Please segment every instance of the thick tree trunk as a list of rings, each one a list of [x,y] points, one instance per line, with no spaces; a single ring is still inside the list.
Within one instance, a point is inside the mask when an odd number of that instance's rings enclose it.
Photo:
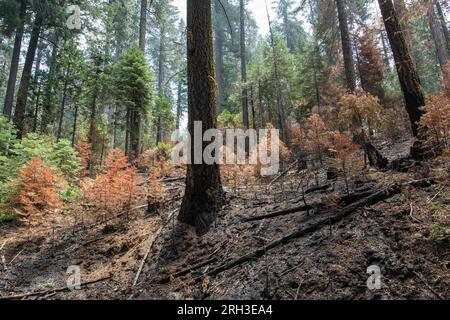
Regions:
[[[353,58],[352,42],[351,39],[348,24],[347,10],[345,0],[336,0],[339,21],[339,25],[341,36],[342,46],[343,52],[346,81],[347,88],[350,92],[354,92],[356,88],[356,79],[355,68]]]
[[[431,34],[436,48],[436,51],[440,67],[444,74],[445,74],[446,69],[445,69],[448,63],[449,57],[448,53],[445,39],[441,28],[435,13],[433,3],[435,1],[431,1],[428,10],[427,14],[428,16]]]
[[[279,126],[282,141],[284,142],[287,147],[290,143],[289,138],[289,134],[287,128],[286,111],[285,113],[284,99],[282,91],[281,76],[280,67],[275,45],[275,40],[269,13],[268,5],[267,4],[267,0],[265,0],[266,8],[266,12],[269,25],[270,36],[271,42],[271,46],[273,57],[275,76],[275,85],[276,93],[277,107]],[[270,116],[270,109],[269,114]]]
[[[414,64],[404,35],[402,32],[402,28],[392,2],[392,0],[378,0],[382,15],[396,64],[398,75],[405,101],[406,107],[410,120],[413,133],[416,138],[419,132],[419,123],[423,113],[421,109],[425,104],[425,98],[415,64]]]
[[[246,34],[245,23],[245,11],[244,0],[240,0],[240,49],[241,71],[241,82],[243,87],[241,97],[241,104],[243,115],[243,123],[245,128],[249,130],[249,119],[248,100],[247,77],[247,72],[246,49],[246,37],[245,32]],[[246,150],[248,153],[248,143],[246,143]]]
[[[402,31],[409,49],[412,60],[415,65],[416,65],[416,58],[414,53],[414,49],[412,33],[411,30],[408,15],[408,10],[407,8],[404,0],[394,0],[394,7],[397,14]]]
[[[41,30],[43,19],[40,13],[38,13],[35,19],[32,30],[24,66],[22,76],[18,93],[17,100],[16,108],[14,114],[14,122],[16,126],[17,130],[17,136],[20,140],[23,137],[24,133],[25,111],[28,97],[29,86],[31,77],[32,69],[35,57],[38,44],[39,37]]]
[[[26,9],[26,0],[21,0],[20,9],[19,20],[18,25],[16,29],[15,38],[12,57],[11,59],[10,70],[5,98],[3,112],[7,117],[11,119],[14,100],[15,89],[17,78],[20,56],[22,39],[23,37],[25,21]]]
[[[197,140],[202,141],[202,137],[195,136],[194,123],[200,121],[202,125],[202,133],[210,129],[216,128],[216,112],[215,81],[211,16],[211,0],[187,0],[187,24],[188,88],[189,112],[188,128],[193,141]],[[225,202],[225,196],[221,185],[220,170],[218,164],[208,165],[203,162],[203,151],[208,143],[203,143],[198,152],[194,145],[190,151],[192,163],[188,165],[186,183],[186,190],[179,217],[181,222],[194,226],[199,234],[203,234],[209,230],[210,225],[214,222],[221,207]],[[199,159],[199,164],[195,164],[196,153]]]

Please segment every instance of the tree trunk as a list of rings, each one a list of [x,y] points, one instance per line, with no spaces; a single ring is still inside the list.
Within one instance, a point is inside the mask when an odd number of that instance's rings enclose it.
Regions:
[[[32,132],[35,133],[37,132],[37,127],[39,110],[39,106],[41,94],[41,91],[42,89],[40,84],[36,95],[34,106],[35,106],[35,108],[33,122],[33,127]]]
[[[398,75],[405,101],[406,107],[410,120],[413,133],[416,138],[418,136],[419,128],[419,123],[423,113],[421,109],[425,104],[425,98],[415,64],[414,64],[404,35],[402,32],[402,28],[392,2],[392,0],[378,0],[381,11],[396,65]]]
[[[54,76],[55,72],[55,65],[58,54],[59,45],[60,41],[60,36],[56,30],[51,56],[48,63],[49,65],[49,69],[47,77],[48,78],[48,82],[44,89],[43,96],[43,107],[41,121],[41,133],[48,133],[48,126],[51,120],[51,117],[54,111],[52,101]]]
[[[348,22],[347,11],[346,7],[345,0],[336,0],[339,22],[344,60],[345,73],[346,77],[346,82],[347,88],[350,92],[354,92],[356,88],[356,79],[355,68],[354,64],[353,57],[352,43],[348,26]]]
[[[259,79],[258,86],[258,91],[259,109],[259,114],[260,122],[259,120],[260,129],[265,129],[266,127],[265,111],[264,109],[263,98],[261,92],[262,89],[261,82]]]
[[[28,97],[28,93],[31,76],[32,69],[33,65],[38,44],[39,37],[43,21],[43,18],[39,12],[35,19],[32,30],[24,66],[22,76],[18,93],[16,107],[14,115],[14,122],[17,128],[17,136],[20,140],[24,134],[24,129],[25,111]]]
[[[139,46],[144,53],[145,55],[146,43],[147,23],[147,18],[148,0],[141,0],[140,24],[139,29]]]
[[[66,72],[66,79],[64,83],[64,86],[62,95],[60,111],[59,118],[57,136],[57,140],[58,142],[61,138],[62,133],[62,129],[64,118],[65,107],[67,95],[68,80],[67,78],[69,74],[69,68]]]
[[[75,109],[73,122],[72,135],[72,147],[74,147],[76,143],[76,132],[77,128],[78,112],[79,109],[78,104],[76,104]]]
[[[438,21],[434,10],[433,1],[431,1],[428,10],[427,14],[428,16],[431,34],[436,48],[437,57],[438,57],[439,64],[444,75],[445,73],[445,69],[448,62],[449,57],[447,49],[446,42],[442,30]]]
[[[254,94],[253,85],[251,85],[250,88],[250,101],[252,113],[252,121],[253,129],[257,130],[256,119],[256,114],[255,107]]]
[[[19,20],[18,25],[16,29],[15,38],[12,57],[10,66],[10,70],[5,98],[3,112],[5,116],[11,119],[14,99],[15,89],[17,78],[20,56],[22,39],[23,37],[25,21],[26,9],[26,0],[21,0],[20,9]]]
[[[269,11],[267,3],[267,0],[265,0],[267,17],[269,25],[270,36],[271,42],[271,46],[274,62],[275,80],[277,107],[279,126],[282,141],[284,142],[287,147],[290,144],[285,111],[284,106],[284,100],[282,90],[281,75],[278,57],[276,52],[275,41],[274,35],[270,18]],[[270,110],[269,113],[270,116]]]
[[[188,84],[189,115],[188,126],[192,141],[198,140],[203,141],[202,137],[194,136],[195,122],[202,121],[202,133],[210,129],[216,128],[216,109],[214,59],[211,18],[211,0],[187,0],[187,28]],[[210,225],[214,222],[221,207],[225,202],[225,197],[222,187],[219,168],[218,164],[208,165],[203,162],[203,151],[207,144],[203,142],[203,146],[191,146],[190,152],[193,165],[189,164],[187,169],[186,190],[179,217],[181,222],[194,226],[198,234],[205,234],[209,229]],[[194,160],[197,153],[202,159]],[[195,152],[198,147],[200,151]]]
[[[135,160],[140,154],[141,125],[141,115],[139,110],[130,110],[130,145],[131,149],[129,153],[130,160]],[[146,42],[147,24],[147,20],[148,0],[141,0],[140,24],[139,33],[139,46],[145,56],[146,50]]]
[[[224,100],[224,90],[223,67],[224,60],[223,53],[223,45],[224,31],[222,26],[219,21],[220,9],[221,11],[220,5],[216,2],[215,6],[216,21],[214,30],[215,36],[215,63],[216,71],[217,93],[217,99],[216,108],[219,115],[222,111]]]
[[[436,0],[435,2],[439,19],[444,35],[446,42],[447,49],[449,56],[450,54],[450,33],[447,24],[446,19],[443,13],[442,7],[439,1],[440,0]]]
[[[394,0],[394,8],[397,13],[402,32],[405,38],[414,65],[416,65],[416,58],[414,52],[414,48],[412,34],[409,21],[408,14],[408,10],[407,8],[404,0]]]
[[[177,86],[177,97],[176,116],[176,130],[178,130],[180,129],[180,125],[182,113],[182,100],[181,102],[182,96],[182,82],[179,78]]]
[[[247,69],[246,52],[246,48],[245,11],[244,0],[240,0],[240,49],[241,71],[241,81],[243,88],[242,87],[241,103],[243,115],[243,123],[245,128],[249,130],[249,119],[248,100],[247,77]],[[246,143],[246,152],[248,152],[248,143]]]

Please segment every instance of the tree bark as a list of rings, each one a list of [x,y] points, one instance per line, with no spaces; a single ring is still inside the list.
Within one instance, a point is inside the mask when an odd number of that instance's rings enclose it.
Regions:
[[[43,19],[42,15],[38,12],[34,21],[29,43],[26,57],[21,80],[17,98],[16,108],[14,114],[14,122],[16,126],[17,130],[17,136],[20,140],[24,134],[24,128],[25,112],[28,96],[29,87],[31,76],[32,69],[35,57],[38,44],[39,37],[41,30]]]
[[[215,37],[215,63],[216,71],[217,93],[217,99],[216,108],[219,115],[222,111],[224,100],[224,89],[223,68],[224,60],[223,49],[223,45],[224,31],[218,17],[219,17],[221,8],[216,1],[215,8],[216,20],[214,29]]]
[[[66,78],[64,82],[64,86],[62,96],[60,110],[57,135],[57,140],[58,142],[61,138],[62,133],[62,129],[64,118],[65,108],[67,96],[68,80],[67,78],[69,75],[70,70],[68,69],[67,68],[66,74]]]
[[[414,65],[416,65],[416,58],[414,52],[414,48],[412,34],[409,21],[408,14],[408,10],[407,8],[404,0],[394,0],[394,6],[395,10],[397,13],[402,32],[406,40],[410,53]]]
[[[200,121],[202,125],[202,133],[210,129],[216,128],[216,109],[214,59],[211,18],[211,0],[187,0],[187,45],[188,67],[188,94],[189,114],[188,126],[192,141],[204,139],[194,136],[194,122]],[[190,151],[192,162],[187,169],[186,190],[179,217],[180,222],[194,226],[198,234],[205,234],[217,217],[217,213],[225,202],[225,197],[222,187],[219,168],[217,164],[209,165],[205,164],[203,158],[203,151],[207,144],[203,143],[199,151],[195,152],[198,146],[191,147]],[[201,158],[197,165],[194,157],[197,153]]]
[[[240,0],[240,49],[241,71],[241,82],[243,87],[241,97],[241,103],[243,114],[243,123],[245,128],[249,130],[249,119],[248,100],[247,77],[247,69],[246,52],[246,48],[245,11],[244,0]],[[246,152],[248,152],[248,143],[246,143]]]
[[[19,20],[18,25],[16,29],[15,38],[12,57],[11,59],[10,70],[5,98],[3,112],[5,116],[11,119],[14,99],[15,89],[17,78],[20,56],[22,39],[23,37],[25,21],[26,9],[26,0],[21,0],[20,9]]]
[[[440,0],[436,0],[435,2],[438,15],[444,35],[446,42],[447,49],[449,56],[450,54],[450,33],[448,28],[446,19],[443,13],[442,7],[439,1]]]
[[[76,143],[76,134],[77,126],[78,114],[79,108],[77,103],[75,106],[74,118],[73,120],[72,137],[72,147],[74,147]]]
[[[431,34],[436,48],[436,51],[440,67],[443,73],[445,74],[445,69],[448,62],[449,57],[448,53],[445,39],[434,9],[434,4],[433,6],[434,1],[431,1],[428,10],[427,14],[428,16]]]
[[[353,54],[352,43],[348,26],[348,22],[347,11],[346,7],[345,0],[336,0],[337,9],[338,13],[339,25],[341,35],[342,47],[343,51],[346,80],[347,89],[351,92],[354,92],[356,88],[356,80],[355,67],[353,59]]]
[[[381,11],[396,65],[398,75],[405,101],[407,111],[410,119],[413,135],[417,138],[419,131],[419,123],[423,114],[422,107],[425,106],[425,98],[415,64],[413,62],[400,22],[393,5],[392,0],[378,0]]]

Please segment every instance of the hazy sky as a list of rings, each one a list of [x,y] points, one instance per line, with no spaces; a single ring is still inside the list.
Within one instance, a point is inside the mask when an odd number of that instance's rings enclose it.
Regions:
[[[259,32],[264,35],[269,32],[269,28],[267,18],[266,10],[264,0],[250,0],[248,8],[253,14],[256,20],[259,27]],[[186,0],[174,0],[174,5],[178,7],[182,16],[185,17],[186,11]],[[271,19],[275,19],[275,13],[271,9],[271,0],[266,0],[268,1],[269,9],[271,12]]]

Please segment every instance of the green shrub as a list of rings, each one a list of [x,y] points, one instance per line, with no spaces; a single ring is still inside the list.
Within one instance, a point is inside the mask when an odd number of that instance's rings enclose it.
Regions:
[[[60,140],[59,142],[53,145],[50,156],[50,166],[51,166],[59,170],[64,176],[66,180],[70,183],[72,183],[77,180],[79,173],[81,169],[81,161],[73,147],[72,149],[71,143],[67,140]]]

